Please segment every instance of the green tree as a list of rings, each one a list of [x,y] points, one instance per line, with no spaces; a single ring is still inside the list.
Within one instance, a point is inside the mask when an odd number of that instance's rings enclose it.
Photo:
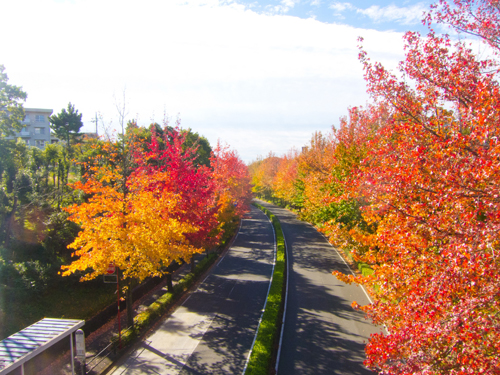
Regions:
[[[23,103],[26,99],[27,95],[20,87],[8,84],[8,77],[6,73],[4,73],[5,69],[4,65],[0,65],[0,138],[7,136],[14,135],[16,131],[20,131],[22,127],[21,121],[25,118]]]
[[[60,170],[60,177],[63,181],[63,187],[67,182],[69,173],[70,161],[73,156],[73,150],[71,145],[75,143],[81,135],[80,130],[83,125],[82,119],[82,114],[77,111],[70,101],[68,104],[67,110],[63,109],[59,114],[50,116],[49,121],[51,124],[51,128],[55,133],[58,138],[66,141],[66,153],[63,152],[64,162],[59,164]]]
[[[69,154],[71,155],[71,143],[75,143],[79,136],[81,136],[80,130],[83,125],[82,119],[82,114],[75,110],[75,106],[69,103],[67,109],[63,109],[59,114],[50,116],[49,119],[51,129],[53,130],[58,138],[66,141]]]
[[[183,150],[186,150],[188,148],[192,148],[196,149],[197,158],[193,161],[196,166],[202,165],[210,167],[210,157],[212,149],[208,140],[204,136],[200,136],[197,132],[195,134],[191,129],[187,129],[182,132],[187,134],[183,146]]]
[[[33,183],[27,167],[29,162],[29,147],[20,138],[16,143],[12,143],[5,161],[4,172],[1,187],[3,191],[2,198],[2,210],[3,215],[0,219],[0,237],[3,241],[4,247],[9,248],[13,225],[20,205],[26,204],[33,189]]]
[[[57,165],[60,158],[61,152],[60,150],[61,146],[56,144],[49,144],[45,147],[44,151],[44,159],[46,163],[46,167],[47,171],[46,174],[48,179],[49,171],[49,167],[52,171],[54,189],[56,185]],[[45,185],[48,185],[47,180]]]
[[[151,138],[153,134],[155,135],[160,149],[166,149],[165,141],[171,142],[172,140],[170,135],[175,129],[166,123],[162,126],[157,123],[153,123],[147,128],[138,126],[136,120],[132,120],[127,123],[125,137],[127,139],[131,139],[142,144],[145,151],[147,150],[147,145],[151,142]],[[210,167],[210,156],[213,151],[207,138],[198,134],[190,129],[181,129],[184,138],[184,142],[182,146],[183,151],[190,149],[195,150],[195,158],[192,163],[197,167],[202,166]],[[179,126],[180,122],[176,124]]]

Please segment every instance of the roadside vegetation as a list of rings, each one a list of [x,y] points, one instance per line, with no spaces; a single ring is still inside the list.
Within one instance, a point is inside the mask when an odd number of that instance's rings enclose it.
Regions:
[[[252,203],[261,210],[268,216],[272,223],[276,237],[276,260],[270,288],[261,322],[259,323],[258,331],[247,366],[245,373],[247,375],[267,374],[271,373],[273,361],[276,357],[276,350],[279,338],[281,325],[280,321],[283,311],[283,303],[286,272],[285,256],[285,243],[283,234],[280,223],[277,217],[264,207],[256,203]]]
[[[299,217],[314,224],[339,248],[361,267],[362,275],[352,276],[334,273],[339,279],[364,285],[372,294],[375,303],[365,306],[353,302],[353,307],[362,309],[375,324],[386,326],[391,334],[373,334],[366,347],[366,366],[386,374],[500,374],[500,259],[498,255],[500,239],[500,186],[500,104],[499,74],[500,38],[500,9],[496,1],[441,1],[431,7],[423,22],[432,27],[450,27],[452,35],[460,34],[460,39],[431,30],[425,37],[411,31],[405,34],[405,60],[401,62],[397,73],[389,71],[381,64],[371,61],[360,38],[360,58],[372,104],[349,108],[348,114],[328,135],[315,132],[308,146],[279,157],[272,153],[250,164],[254,193],[268,200],[272,199],[298,212]],[[476,55],[474,44],[481,44],[486,53]]]
[[[214,262],[218,257],[218,253],[210,253],[199,262],[195,267],[194,271],[189,273],[174,286],[171,290],[164,294],[135,317],[133,326],[123,330],[121,334],[121,342],[123,346],[129,345],[132,341],[143,333],[156,321],[180,298],[182,294],[190,288],[200,275],[202,275]],[[115,344],[117,339],[115,338]]]
[[[44,150],[29,146],[20,139],[6,139],[22,129],[24,116],[23,102],[27,96],[20,87],[9,84],[4,67],[0,66],[0,340],[44,317],[87,319],[114,301],[116,284],[103,284],[102,278],[110,263],[114,263],[128,305],[132,304],[131,289],[146,278],[171,274],[172,262],[191,262],[193,255],[222,245],[233,233],[241,216],[248,208],[251,196],[247,167],[229,146],[218,144],[212,148],[205,138],[189,130],[182,129],[179,123],[175,126],[153,124],[148,128],[139,127],[133,120],[123,126],[123,133],[114,138],[100,139],[80,133],[82,116],[71,103],[58,114],[49,117],[51,128],[60,139],[59,143],[47,145]],[[129,315],[128,325],[135,323]]]

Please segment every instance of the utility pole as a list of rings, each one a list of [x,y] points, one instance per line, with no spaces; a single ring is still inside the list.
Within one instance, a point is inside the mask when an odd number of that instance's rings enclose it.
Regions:
[[[98,120],[97,111],[95,115],[95,120],[91,120],[91,122],[95,122],[96,130],[96,135],[98,138]]]

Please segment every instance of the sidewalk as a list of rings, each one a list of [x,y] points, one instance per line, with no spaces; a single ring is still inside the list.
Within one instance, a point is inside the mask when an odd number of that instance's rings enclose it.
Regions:
[[[271,224],[266,216],[253,206],[242,222],[237,237],[224,255],[205,274],[198,278],[198,283],[194,285],[191,292],[172,309],[172,313],[160,320],[114,364],[107,374],[138,375],[154,374],[161,375],[213,374],[224,375],[241,374],[244,370],[254,341],[268,293],[274,265],[275,249],[275,240]]]
[[[118,323],[116,315],[114,318],[97,330],[88,336],[85,341],[86,345],[86,370],[85,374],[97,375],[105,373],[121,353],[117,353],[116,350],[111,349],[110,343],[113,338],[117,336],[118,330]],[[142,297],[135,301],[133,305],[134,313],[134,317],[143,311],[160,297],[167,292],[167,281],[166,278]],[[71,375],[71,360],[69,352],[57,360],[50,366],[38,373],[42,375]],[[190,264],[185,263],[172,274],[172,280],[174,286],[190,272],[191,268]],[[120,322],[122,330],[126,327],[126,309],[120,310]],[[75,359],[75,374],[82,374],[80,366]],[[197,263],[207,255],[203,253],[195,256],[195,262]]]

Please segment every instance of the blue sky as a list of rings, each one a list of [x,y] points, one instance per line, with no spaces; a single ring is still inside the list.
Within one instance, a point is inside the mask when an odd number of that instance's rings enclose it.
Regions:
[[[213,145],[219,139],[238,151],[244,161],[249,162],[272,151],[278,155],[306,145],[315,131],[329,132],[347,112],[347,107],[362,105],[368,101],[361,66],[358,61],[357,36],[365,37],[364,45],[371,58],[393,69],[404,58],[402,36],[405,30],[424,30],[419,20],[428,3],[415,1],[391,2],[304,0],[261,1],[225,0],[34,0],[3,0],[2,9],[0,61],[5,67],[11,83],[22,86],[29,96],[25,107],[52,108],[56,114],[71,101],[82,114],[86,132],[95,128],[91,121],[97,112],[102,117],[99,132],[119,128],[116,104],[122,102],[125,91],[127,119],[135,118],[144,126],[167,117],[172,121],[180,116],[182,126],[206,136]]]
[[[303,0],[245,1],[241,0],[237,3],[242,4],[256,12],[267,14],[284,14],[290,16],[302,18],[313,18],[321,22],[346,24],[360,28],[383,30],[407,31],[409,29],[421,31],[427,30],[421,24],[422,13],[428,10],[430,2],[426,1],[344,1],[322,0]]]

